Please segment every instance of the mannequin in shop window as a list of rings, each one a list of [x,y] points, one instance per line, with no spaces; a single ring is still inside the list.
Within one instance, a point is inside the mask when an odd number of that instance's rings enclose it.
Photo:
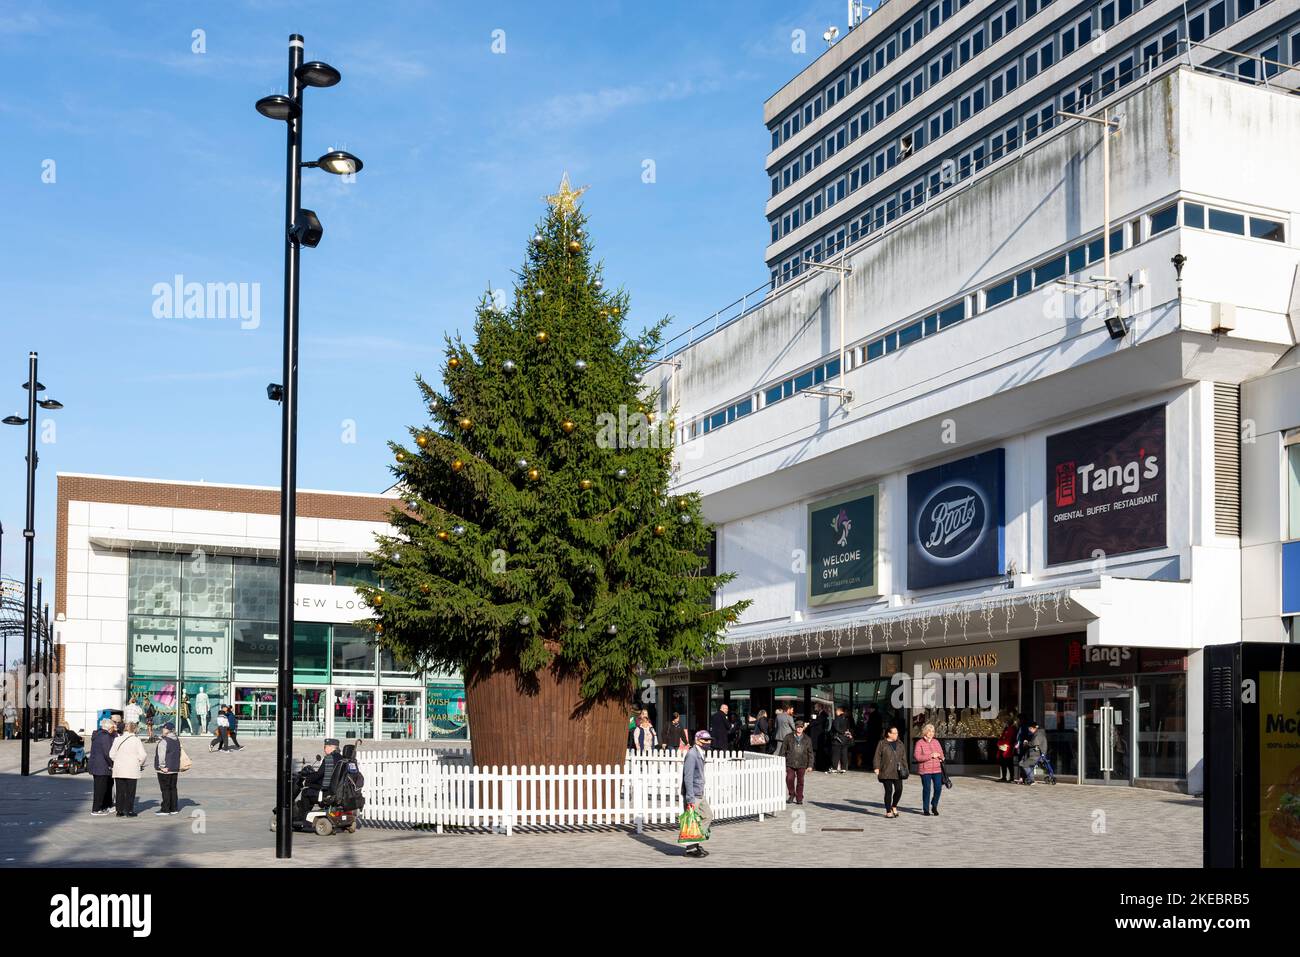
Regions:
[[[208,714],[209,716],[210,703],[204,687],[201,686],[198,691],[195,697],[195,716],[198,721],[198,728],[196,733],[201,734],[206,733]]]

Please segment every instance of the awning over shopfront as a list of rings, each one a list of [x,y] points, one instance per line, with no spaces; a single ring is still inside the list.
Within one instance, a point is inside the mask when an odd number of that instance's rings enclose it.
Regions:
[[[1191,583],[1142,580],[1097,576],[1063,586],[1028,588],[960,600],[926,602],[779,628],[732,633],[723,652],[700,663],[698,669],[731,668],[772,663],[881,653],[1086,630],[1089,645],[1118,645],[1193,649]]]

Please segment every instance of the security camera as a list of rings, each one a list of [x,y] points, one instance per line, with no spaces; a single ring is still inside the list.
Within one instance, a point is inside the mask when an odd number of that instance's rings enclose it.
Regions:
[[[284,397],[284,390],[282,384],[272,383],[267,385],[266,389],[268,399],[274,402],[281,402]]]
[[[301,208],[299,212],[299,221],[289,229],[289,238],[296,244],[313,248],[317,246],[323,236],[323,227],[317,215],[311,209]]]

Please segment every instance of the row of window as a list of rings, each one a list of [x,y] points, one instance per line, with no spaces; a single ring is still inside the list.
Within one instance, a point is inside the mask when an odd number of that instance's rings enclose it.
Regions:
[[[771,195],[775,196],[882,122],[985,49],[986,28],[991,43],[1019,24],[1018,7],[1012,5],[997,13],[988,23],[977,26],[965,38],[954,41],[952,47],[935,54],[927,65],[920,66],[916,72],[881,92],[859,112],[780,168],[771,178]],[[1012,68],[1009,84],[1004,76],[1005,70],[990,80],[981,80],[978,90],[965,93],[965,106],[955,99],[952,108],[969,109],[972,98],[990,97],[993,101],[1015,89],[1020,66],[1019,61]],[[1028,79],[1052,65],[1056,58],[1056,40],[1050,40],[1024,57],[1024,78]],[[1089,13],[1078,25],[1068,28],[1060,37],[1061,57],[1091,39],[1093,14]],[[930,126],[932,140],[940,134],[938,125],[940,108]],[[950,115],[944,132],[953,127]],[[984,108],[981,101],[974,111]]]
[[[882,70],[957,12],[967,6],[971,0],[940,0],[896,32],[879,37],[852,65],[817,91],[811,98],[793,107],[789,113],[775,121],[771,128],[771,146],[774,150],[794,136],[876,73]],[[1016,2],[1001,9],[988,20],[981,22],[947,52],[948,62],[947,71],[952,70],[952,55],[961,56],[961,64],[983,50],[986,29],[989,43],[995,42],[1020,23],[1022,3]],[[1023,0],[1024,20],[1050,5],[1053,0]]]
[[[1058,94],[1005,127],[993,129],[954,158],[948,158],[912,183],[883,196],[853,221],[833,225],[826,234],[812,239],[770,270],[774,288],[803,273],[805,260],[819,261],[866,236],[992,162],[1053,127],[1057,110],[1073,111],[1084,108],[1095,97],[1106,96],[1140,77],[1144,72],[1179,55],[1181,25],[1161,36],[1149,36],[1074,86]],[[773,242],[789,230],[794,230],[896,164],[926,142],[926,132],[938,122],[939,136],[962,121],[958,118],[968,111],[974,116],[977,99],[973,91],[960,100],[955,117],[950,105],[929,123],[900,138],[897,145],[884,149],[771,224]],[[1216,27],[1227,15],[1209,18],[1209,13],[1229,0],[1220,0],[1201,9],[1191,22],[1203,21]],[[1281,52],[1279,40],[1260,51],[1260,55],[1273,61]],[[1300,32],[1291,36],[1292,60],[1300,64]],[[993,79],[1002,80],[1001,87],[1022,78],[1003,72]],[[1238,70],[1244,80],[1255,81],[1254,71],[1242,67]]]
[[[1059,279],[1076,274],[1104,260],[1102,241],[1100,232],[1069,249],[1021,269],[976,292],[948,304],[849,350],[850,368],[877,359]],[[1274,219],[1188,201],[1172,203],[1112,229],[1109,242],[1111,255],[1179,225],[1179,209],[1184,226],[1285,243],[1285,224]],[[762,389],[763,408],[840,374],[838,356]],[[733,405],[695,421],[686,434],[691,439],[740,417],[732,412],[743,405],[745,416],[754,411],[754,394]]]
[[[947,102],[936,106],[930,115],[920,118],[916,127],[883,141],[873,154],[835,180],[774,215],[770,223],[770,242],[778,241],[851,193],[882,175],[916,151],[932,143],[967,122],[1092,38],[1092,13],[978,81]],[[905,104],[914,85],[917,93],[924,87],[924,70],[904,83],[904,95],[886,94],[789,164],[771,182],[773,196],[865,134],[873,125],[893,114],[896,104]],[[1180,49],[1176,27],[1101,70],[1097,81],[1106,92],[1135,77],[1138,61],[1147,69],[1176,57]],[[1093,94],[1092,77],[1062,96],[1061,109],[1072,110]],[[937,81],[935,61],[931,67],[931,85]]]

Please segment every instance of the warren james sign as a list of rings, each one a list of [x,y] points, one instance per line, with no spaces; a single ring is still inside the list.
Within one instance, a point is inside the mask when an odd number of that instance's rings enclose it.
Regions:
[[[1000,448],[908,475],[908,588],[926,588],[1000,575],[1004,568],[1004,450]]]
[[[1047,563],[1052,565],[1162,547],[1166,546],[1166,407],[1155,406],[1047,437],[1046,446]]]
[[[870,485],[809,505],[809,550],[808,559],[809,605],[817,605],[879,595],[877,568],[878,505],[879,486]]]

